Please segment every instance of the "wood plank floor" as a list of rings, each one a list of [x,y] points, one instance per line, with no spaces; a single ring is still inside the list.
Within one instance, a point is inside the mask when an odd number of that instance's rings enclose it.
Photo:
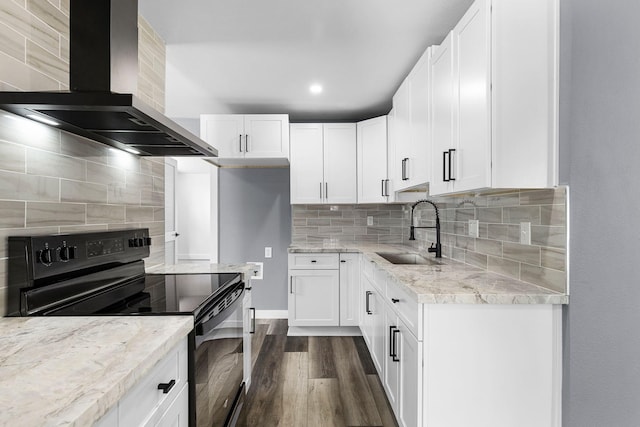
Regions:
[[[238,427],[276,427],[353,427],[357,426],[378,427],[398,427],[395,419],[362,337],[287,337],[287,320],[259,320],[252,341],[254,360],[252,384],[238,422]]]

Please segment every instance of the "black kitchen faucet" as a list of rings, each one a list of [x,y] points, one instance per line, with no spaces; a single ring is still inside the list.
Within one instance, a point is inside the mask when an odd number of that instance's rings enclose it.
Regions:
[[[437,205],[433,202],[429,200],[423,199],[424,200],[419,200],[413,204],[411,208],[410,227],[410,235],[409,240],[415,240],[414,230],[417,228],[422,228],[427,229],[436,228],[436,242],[434,247],[433,243],[428,249],[428,252],[435,252],[435,258],[442,258],[442,250],[440,232],[440,226],[439,211]],[[422,203],[427,203],[433,206],[435,210],[436,216],[436,226],[423,226],[417,227],[413,225],[414,210],[417,205]]]

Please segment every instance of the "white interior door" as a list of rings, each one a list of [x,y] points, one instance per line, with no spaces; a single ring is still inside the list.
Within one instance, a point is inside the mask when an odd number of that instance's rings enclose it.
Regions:
[[[176,200],[176,193],[175,189],[177,161],[175,159],[167,157],[165,160],[165,264],[172,265],[177,262],[176,239],[179,235],[176,230],[177,219]]]

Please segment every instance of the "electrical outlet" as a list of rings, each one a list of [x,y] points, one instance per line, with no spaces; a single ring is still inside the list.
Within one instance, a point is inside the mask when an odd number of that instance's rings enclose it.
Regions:
[[[479,220],[469,220],[468,223],[468,235],[471,237],[479,238]]]
[[[367,226],[373,226],[373,216],[367,216]]]
[[[265,258],[272,258],[272,247],[265,247]]]
[[[520,225],[520,243],[524,245],[531,245],[531,223],[529,222],[521,222]]]

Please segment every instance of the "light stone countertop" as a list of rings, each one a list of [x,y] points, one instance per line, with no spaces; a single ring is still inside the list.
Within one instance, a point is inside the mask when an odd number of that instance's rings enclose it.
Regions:
[[[237,264],[217,264],[205,262],[181,262],[173,265],[159,265],[146,268],[145,272],[148,274],[204,274],[227,273],[241,273],[248,276],[254,275],[255,272],[259,270],[259,265],[249,263]]]
[[[377,252],[398,253],[406,252],[419,253],[415,248],[401,245],[367,244],[351,244],[317,245],[291,245],[288,253],[361,253],[378,267],[386,272],[388,277],[410,294],[418,303],[433,304],[455,303],[460,304],[568,304],[569,299],[568,295],[502,275],[486,271],[476,267],[446,258],[440,259],[432,265],[394,265],[377,254]],[[429,254],[426,258],[434,258],[433,254]]]
[[[193,316],[126,316],[60,317],[48,317],[0,318],[0,426],[87,426],[93,424],[124,396],[129,389],[134,385],[183,338],[193,329]]]

